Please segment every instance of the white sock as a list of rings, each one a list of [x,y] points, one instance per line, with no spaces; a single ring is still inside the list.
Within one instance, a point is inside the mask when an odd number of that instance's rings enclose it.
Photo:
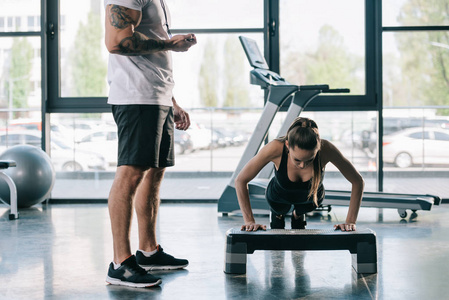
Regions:
[[[144,256],[149,257],[156,253],[158,249],[156,247],[156,249],[150,252],[147,252],[139,249],[138,251],[142,252],[144,255]]]
[[[114,261],[113,263],[114,269],[116,270],[122,265],[120,264],[116,264]]]

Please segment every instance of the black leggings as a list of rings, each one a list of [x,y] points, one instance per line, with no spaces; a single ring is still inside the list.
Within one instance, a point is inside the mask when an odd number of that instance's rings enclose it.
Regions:
[[[272,212],[276,215],[286,215],[290,210],[292,205],[297,215],[305,214],[305,213],[313,211],[317,208],[315,204],[312,200],[307,201],[307,195],[304,197],[299,197],[301,202],[292,201],[288,201],[283,199],[276,198],[272,199],[267,194],[267,201],[269,205]],[[318,191],[318,205],[321,205],[324,199],[324,188],[320,188]]]

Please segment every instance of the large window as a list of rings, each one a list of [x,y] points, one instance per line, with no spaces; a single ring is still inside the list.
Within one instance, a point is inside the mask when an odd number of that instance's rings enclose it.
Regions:
[[[447,0],[417,3],[409,0],[398,0],[394,1],[383,1],[383,108],[382,144],[385,182],[385,191],[427,193],[446,193],[440,187],[446,186],[449,161],[446,150],[449,146],[449,103],[447,71],[449,67],[449,25]],[[433,181],[431,190],[424,182]]]
[[[352,95],[364,95],[366,91],[365,57],[366,53],[365,26],[365,2],[358,0],[343,0],[339,1],[329,0],[310,1],[304,0],[281,0],[280,5],[280,42],[281,72],[283,76],[293,83],[299,85],[305,85],[326,83],[335,88],[349,88]]]
[[[351,93],[319,95],[307,108],[304,114],[317,120],[323,137],[335,143],[367,179],[367,190],[373,191],[378,188],[391,192],[406,192],[403,188],[413,181],[413,191],[429,193],[425,186],[416,182],[429,175],[442,187],[449,165],[446,151],[433,151],[446,148],[449,125],[449,106],[447,72],[449,65],[449,25],[447,0],[422,1],[402,0],[377,1],[373,0],[169,0],[173,34],[194,32],[199,43],[186,53],[173,53],[175,85],[174,94],[181,106],[190,112],[192,127],[186,132],[175,132],[176,165],[167,172],[180,174],[188,172],[212,172],[230,176],[237,164],[260,115],[267,95],[257,86],[251,85],[249,79],[250,66],[238,39],[240,34],[256,40],[273,70],[278,71],[287,81],[298,85],[329,84],[331,88],[349,88]],[[107,101],[108,89],[106,74],[108,54],[104,45],[104,0],[3,0],[0,13],[0,150],[22,143],[36,145],[49,151],[55,165],[57,177],[53,198],[106,198],[114,175],[116,160],[117,134]],[[346,184],[336,170],[329,166],[326,181],[327,188],[338,189]],[[274,120],[269,138],[273,138],[283,120],[285,112],[280,112]],[[400,150],[405,147],[414,151]]]
[[[172,21],[172,27],[178,29],[221,29],[263,28],[264,0],[229,0],[225,1],[219,0],[171,0],[169,2]]]
[[[106,97],[108,90],[106,78],[107,68],[107,59],[108,53],[104,43],[104,16],[103,1],[79,0],[75,1],[67,0],[60,0],[59,25],[59,35],[60,39],[59,46],[60,59],[59,63],[60,67],[60,95],[62,98],[73,97],[77,98],[92,97]]]
[[[20,144],[30,144],[38,147],[42,147],[42,124],[41,120],[42,112],[42,92],[41,85],[42,81],[41,38],[40,5],[39,1],[24,0],[18,1],[4,0],[2,4],[2,8],[0,12],[0,153],[10,147]]]
[[[199,94],[203,87],[201,82],[206,77],[214,77],[207,80],[212,86],[208,87],[218,97],[206,106],[233,106],[233,103],[223,99],[221,93],[227,93],[226,89],[233,88],[237,90],[249,89],[238,85],[245,82],[240,79],[247,67],[238,39],[239,34],[249,35],[263,43],[264,17],[264,0],[238,1],[207,1],[203,0],[179,1],[174,0],[168,3],[172,22],[172,34],[192,32],[198,34],[198,44],[187,53],[174,53],[174,66],[177,85],[176,95],[186,99],[183,106],[192,107],[202,106],[204,96]],[[108,54],[104,45],[104,2],[100,0],[83,0],[79,1],[61,0],[49,0],[49,23],[56,30],[49,40],[49,66],[54,71],[49,74],[49,81],[60,83],[48,86],[50,112],[79,111],[109,111],[109,107],[106,103],[108,92],[106,75]],[[220,74],[227,74],[222,82],[216,77]],[[240,101],[238,106],[244,106],[249,101]],[[182,90],[188,90],[184,98]]]
[[[388,0],[382,1],[383,11],[383,26],[448,26],[449,24],[447,1],[443,0],[427,1],[420,2],[407,0]]]
[[[1,4],[0,19],[0,32],[35,32],[40,31],[41,26],[40,19],[40,15],[41,5],[40,1],[30,0],[2,0]]]
[[[290,81],[299,85],[322,84],[329,84],[331,88],[349,88],[351,92],[347,94],[331,94],[321,95],[309,105],[309,110],[347,110],[349,106],[353,109],[360,110],[377,110],[377,104],[375,72],[379,42],[377,38],[376,24],[380,16],[376,12],[376,2],[369,0],[362,1],[354,0],[348,0],[332,1],[328,0],[312,1],[279,0],[279,23],[280,67],[282,75]]]
[[[264,44],[264,0],[222,2],[201,0],[191,1],[173,1],[168,2],[172,23],[171,33],[176,34],[195,32],[199,43],[185,53],[173,53],[174,75],[176,83],[174,93],[178,103],[190,113],[192,125],[188,132],[175,131],[176,166],[167,172],[221,172],[230,173],[236,167],[255,120],[259,115],[264,103],[264,95],[260,88],[249,84],[248,75],[251,68],[238,39],[239,35],[244,35],[257,41],[263,50]],[[59,164],[53,198],[106,198],[110,187],[117,162],[117,137],[116,128],[106,103],[108,90],[106,76],[108,54],[104,45],[104,12],[103,1],[84,0],[77,2],[62,0],[50,0],[54,5],[49,10],[49,18],[54,22],[57,31],[53,39],[49,39],[49,57],[49,65],[57,72],[50,74],[51,80],[60,84],[48,86],[52,131],[52,145],[56,140],[67,147],[67,165]],[[79,185],[87,186],[85,194],[79,195]],[[62,152],[52,150],[52,155]]]
[[[41,73],[40,40],[38,37],[13,36],[15,37],[0,37],[0,108],[8,111],[7,115],[9,122],[13,122],[15,119],[40,118],[41,112]]]
[[[174,75],[175,82],[174,95],[182,107],[189,108],[211,108],[215,107],[240,108],[263,107],[263,93],[260,93],[260,88],[251,85],[248,78],[251,69],[239,40],[238,35],[244,35],[256,40],[263,48],[263,34],[251,33],[205,33],[197,35],[198,44],[185,53],[173,53]]]

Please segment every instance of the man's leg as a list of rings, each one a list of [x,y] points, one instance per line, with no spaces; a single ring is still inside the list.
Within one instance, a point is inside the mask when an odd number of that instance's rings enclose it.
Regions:
[[[159,192],[165,169],[163,168],[152,168],[146,172],[144,177],[137,190],[135,201],[136,213],[138,218],[139,234],[139,249],[136,253],[136,258],[139,265],[146,270],[155,270],[180,269],[188,266],[188,260],[176,258],[164,252],[162,248],[157,242],[156,237],[156,225],[157,217],[160,201]]]
[[[135,205],[138,222],[139,244],[139,249],[149,252],[153,251],[157,248],[156,233],[156,227],[157,215],[160,203],[159,191],[164,174],[166,168],[150,168],[145,174],[137,190],[135,197]]]
[[[106,280],[109,284],[136,287],[149,287],[161,284],[161,279],[153,276],[148,273],[137,264],[136,257],[131,254],[130,243],[130,232],[132,216],[133,202],[133,198],[144,173],[142,169],[132,166],[121,166],[117,168],[116,175],[112,186],[108,202],[113,239],[114,257],[114,261],[110,263]]]
[[[133,198],[137,188],[142,179],[143,174],[143,170],[137,167],[131,166],[118,166],[116,174],[111,189],[108,201],[108,205],[111,222],[111,226],[113,238],[114,262],[117,264],[121,263],[131,255],[130,242],[130,233],[132,214]]]

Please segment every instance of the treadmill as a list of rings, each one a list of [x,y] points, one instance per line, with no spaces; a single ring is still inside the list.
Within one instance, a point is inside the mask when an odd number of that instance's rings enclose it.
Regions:
[[[240,211],[235,189],[234,182],[239,173],[252,157],[256,155],[267,135],[273,120],[276,114],[287,100],[291,100],[285,119],[276,137],[284,136],[293,120],[298,117],[307,105],[321,93],[347,93],[350,89],[330,89],[327,84],[298,86],[288,82],[277,73],[270,71],[265,59],[260,51],[256,41],[246,37],[240,36],[239,38],[250,64],[254,68],[250,72],[250,83],[258,86],[267,91],[266,103],[260,118],[250,138],[242,156],[229,182],[218,201],[218,212],[224,215]],[[439,205],[441,201],[439,197],[431,195],[386,193],[382,192],[364,192],[361,207],[393,208],[398,210],[399,215],[403,218],[407,217],[407,209],[414,213],[418,210],[425,210],[430,211],[433,205]],[[248,184],[250,200],[253,211],[259,214],[269,214],[269,207],[265,197],[265,192],[269,181],[273,175],[273,164],[271,163],[262,169],[256,177]],[[349,206],[351,191],[325,190],[325,198],[322,205],[317,210],[330,212],[332,205],[341,206]]]

